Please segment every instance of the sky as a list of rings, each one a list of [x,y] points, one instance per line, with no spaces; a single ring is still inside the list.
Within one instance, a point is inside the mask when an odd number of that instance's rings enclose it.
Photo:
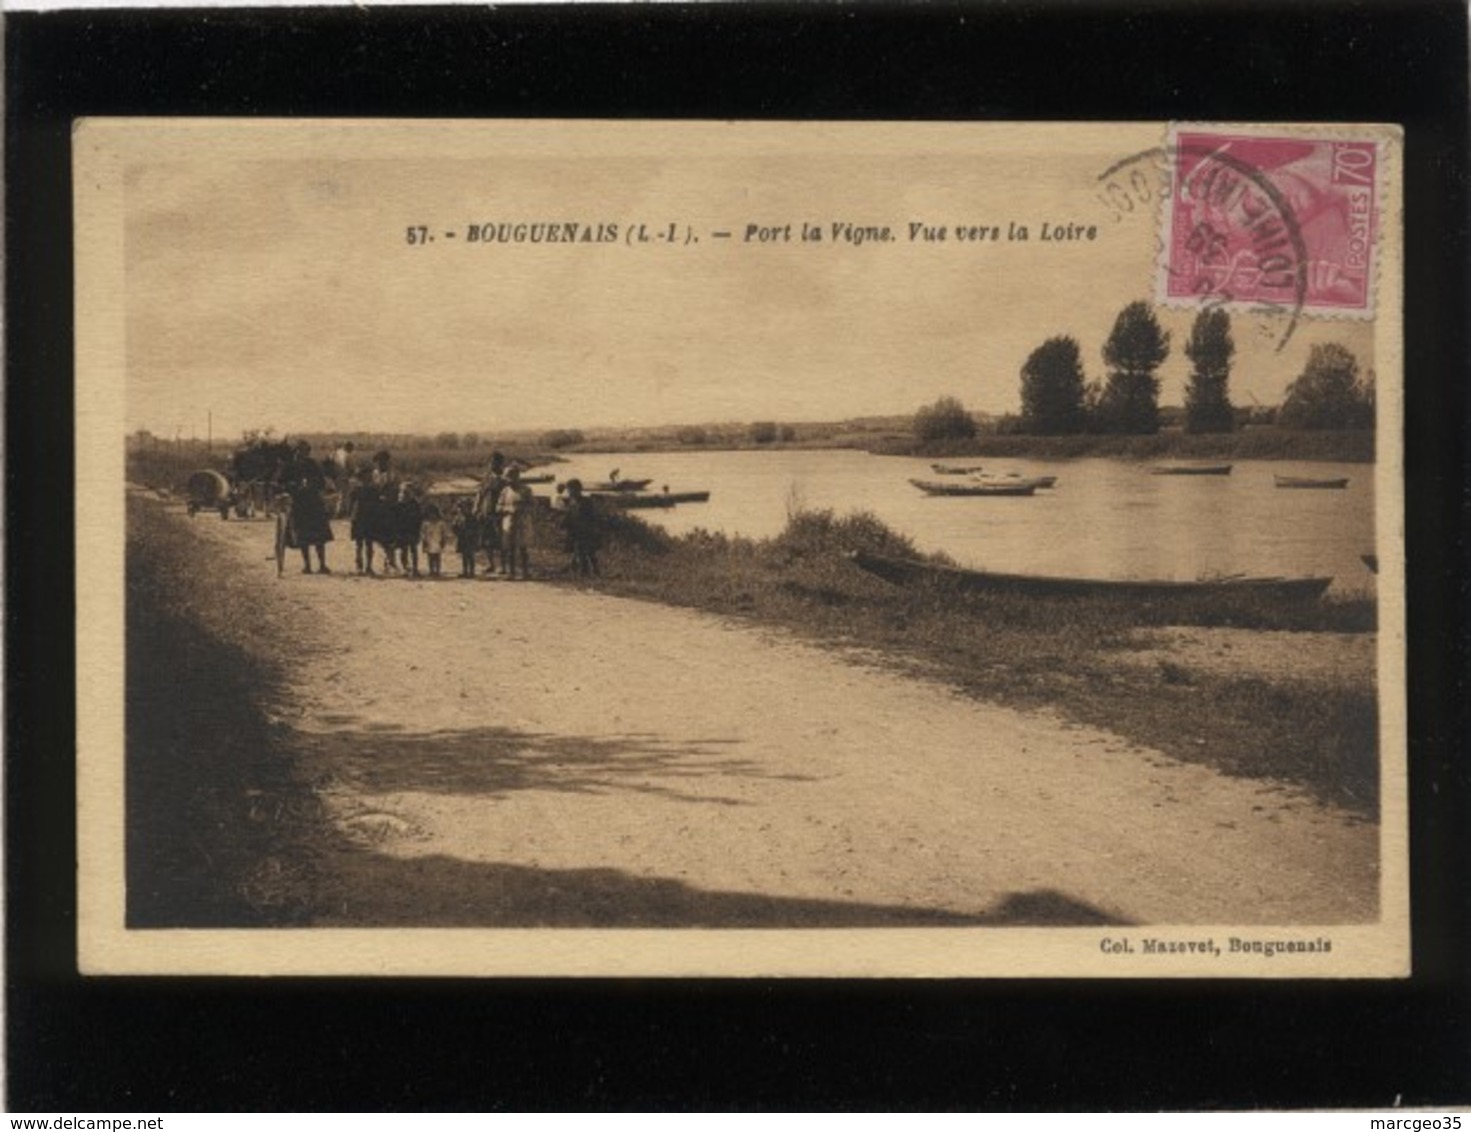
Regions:
[[[1120,308],[1153,295],[1160,232],[1156,201],[1121,214],[1098,199],[1098,173],[1161,137],[1161,126],[1117,127],[1084,135],[1068,128],[861,128],[790,124],[753,135],[734,124],[653,128],[525,123],[442,135],[323,127],[311,136],[225,125],[128,148],[122,164],[127,428],[165,434],[232,436],[244,430],[425,432],[614,427],[765,419],[796,422],[906,413],[945,394],[982,413],[1017,411],[1019,369],[1032,349],[1056,333],[1078,338],[1089,378],[1104,376],[1100,350]],[[1341,341],[1371,365],[1372,323],[1303,319],[1283,349],[1284,318],[1243,312],[1232,317],[1238,351],[1232,390],[1238,403],[1277,403],[1316,341]],[[571,243],[468,242],[471,225],[566,223],[614,240]],[[1181,401],[1192,309],[1159,310],[1175,345],[1161,372],[1165,403]],[[1026,226],[1030,240],[957,240],[961,228]],[[891,241],[843,239],[841,224],[891,228]],[[1041,240],[1042,224],[1094,229],[1093,239]],[[945,231],[945,240],[910,239],[910,223]],[[675,242],[632,238],[673,226]],[[802,240],[804,224],[822,231],[822,241]]]

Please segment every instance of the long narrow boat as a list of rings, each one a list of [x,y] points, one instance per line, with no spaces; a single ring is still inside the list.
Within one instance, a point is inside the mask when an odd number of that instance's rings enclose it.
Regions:
[[[1286,489],[1316,489],[1339,490],[1345,489],[1349,482],[1348,478],[1319,478],[1283,476],[1285,475],[1274,475],[1275,487]]]
[[[941,482],[910,479],[911,484],[928,495],[937,496],[1029,496],[1035,493],[1037,484],[1028,482],[1001,482],[991,481]]]
[[[1237,577],[1188,581],[1077,578],[993,573],[856,551],[848,556],[855,565],[896,585],[936,584],[970,592],[1016,593],[1040,597],[1067,596],[1114,596],[1145,601],[1185,597],[1252,596],[1271,601],[1311,601],[1320,597],[1332,581],[1331,577]]]
[[[665,492],[662,497],[670,500],[676,504],[699,503],[709,501],[711,493],[707,491]]]
[[[1159,465],[1150,469],[1151,474],[1158,475],[1191,476],[1220,476],[1229,475],[1233,465],[1229,464],[1208,465],[1190,464],[1188,465]]]
[[[668,495],[658,494],[642,494],[627,492],[592,491],[587,494],[604,505],[624,509],[646,509],[671,508],[676,505],[676,500]]]
[[[584,489],[588,492],[634,492],[643,491],[652,483],[652,479],[625,480],[620,478],[616,480],[589,483],[584,485]]]
[[[978,473],[984,469],[981,465],[953,465],[941,463],[931,463],[931,468],[934,473],[940,475],[968,475]]]
[[[1016,473],[1008,473],[1003,476],[999,475],[985,475],[977,477],[978,482],[986,483],[1017,484],[1029,484],[1040,489],[1053,488],[1059,477],[1055,475],[1027,476]]]

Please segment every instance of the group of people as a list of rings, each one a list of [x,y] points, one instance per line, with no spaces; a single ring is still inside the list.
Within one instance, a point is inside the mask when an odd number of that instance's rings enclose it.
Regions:
[[[346,442],[333,453],[328,471],[311,458],[309,444],[299,441],[280,470],[279,482],[289,501],[284,524],[285,547],[300,550],[304,573],[312,573],[311,553],[315,551],[318,573],[329,573],[324,546],[334,538],[324,494],[330,469],[338,494],[337,517],[348,519],[358,574],[377,576],[377,553],[381,548],[383,573],[420,577],[421,551],[428,577],[442,577],[443,556],[452,547],[460,560],[460,577],[477,577],[479,555],[485,555],[485,574],[513,579],[529,577],[536,497],[522,480],[520,468],[495,451],[473,498],[463,498],[445,508],[423,499],[414,484],[395,475],[390,452],[381,449],[366,463],[357,462],[353,442]],[[600,521],[595,506],[575,478],[560,486],[552,507],[559,515],[572,571],[584,577],[599,574]]]

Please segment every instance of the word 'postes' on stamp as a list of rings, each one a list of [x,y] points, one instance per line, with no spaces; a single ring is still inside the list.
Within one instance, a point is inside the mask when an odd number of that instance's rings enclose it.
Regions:
[[[1166,302],[1245,303],[1313,313],[1366,317],[1373,316],[1375,253],[1380,218],[1377,191],[1379,153],[1376,142],[1302,137],[1263,137],[1200,130],[1175,132],[1172,149],[1175,183],[1166,214],[1168,229],[1162,242],[1161,299]]]

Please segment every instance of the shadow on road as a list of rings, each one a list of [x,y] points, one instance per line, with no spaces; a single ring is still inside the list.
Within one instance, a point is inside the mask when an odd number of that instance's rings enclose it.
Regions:
[[[643,733],[602,736],[538,733],[495,727],[396,734],[376,729],[308,734],[304,740],[331,778],[314,786],[341,784],[369,793],[423,792],[494,797],[527,790],[580,794],[599,794],[622,791],[653,795],[673,801],[730,806],[744,805],[743,800],[715,792],[699,793],[699,783],[712,784],[742,777],[811,782],[811,776],[765,773],[756,762],[724,753],[736,740],[708,739],[672,739]]]
[[[312,883],[314,912],[307,921],[317,927],[768,928],[774,929],[992,926],[1104,926],[1124,923],[1064,894],[1049,890],[1009,894],[991,909],[971,915],[921,907],[786,897],[703,889],[673,879],[638,877],[617,869],[548,869],[498,863],[475,863],[440,855],[400,859],[365,849],[340,846],[313,861],[322,870]]]

